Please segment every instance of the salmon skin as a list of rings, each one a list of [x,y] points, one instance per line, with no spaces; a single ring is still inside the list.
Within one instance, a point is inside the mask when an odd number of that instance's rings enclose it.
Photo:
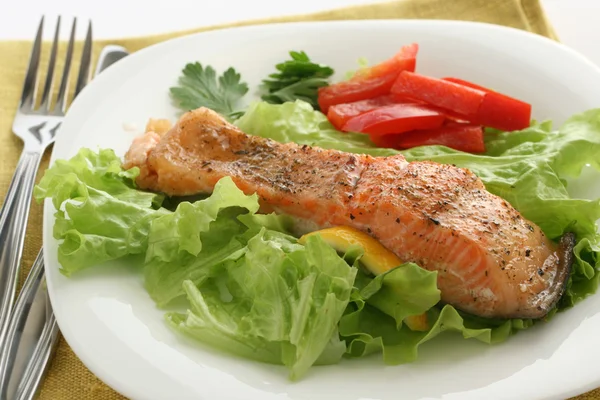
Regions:
[[[164,136],[151,131],[135,139],[125,157],[124,168],[138,166],[141,172],[137,180],[140,187],[172,196],[184,196],[211,192],[218,180],[229,175],[239,188],[247,194],[258,193],[262,211],[288,214],[316,228],[351,226],[369,234],[404,261],[416,263],[425,269],[437,272],[442,301],[474,315],[501,318],[542,318],[552,309],[563,293],[572,263],[573,234],[565,234],[557,244],[548,239],[538,226],[525,219],[505,200],[488,192],[480,179],[467,169],[430,162],[407,162],[403,156],[375,157],[288,143],[284,144],[243,133],[212,110],[202,108],[186,113]]]

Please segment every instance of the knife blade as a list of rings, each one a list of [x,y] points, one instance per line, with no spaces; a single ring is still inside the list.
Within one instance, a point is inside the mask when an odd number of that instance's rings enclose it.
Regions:
[[[97,66],[95,71],[94,76],[98,75],[120,60],[125,57],[129,54],[125,48],[121,46],[113,45],[106,45],[102,50],[98,60]]]

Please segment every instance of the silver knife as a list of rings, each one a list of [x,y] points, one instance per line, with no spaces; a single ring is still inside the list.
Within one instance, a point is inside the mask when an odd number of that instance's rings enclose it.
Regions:
[[[0,400],[9,399],[8,394],[15,394],[9,398],[17,400],[30,400],[34,398],[44,377],[56,346],[59,331],[45,285],[43,252],[41,249],[18,297],[11,315],[6,338],[6,346],[0,353]],[[107,45],[102,49],[94,76],[96,76],[129,54],[124,47],[113,45]],[[28,330],[39,332],[37,340],[27,337]],[[23,370],[19,380],[15,379],[12,375],[15,370]],[[23,353],[30,356],[17,357]],[[23,358],[28,359],[25,364]]]

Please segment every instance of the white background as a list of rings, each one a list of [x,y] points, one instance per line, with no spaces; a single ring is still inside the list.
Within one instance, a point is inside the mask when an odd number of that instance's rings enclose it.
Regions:
[[[257,18],[313,12],[357,4],[366,4],[376,2],[372,0],[160,0],[102,0],[96,1],[78,0],[0,0],[0,39],[32,39],[41,14],[47,15],[50,28],[54,25],[54,16],[60,14],[66,17],[76,16],[84,18],[92,18],[95,38],[107,38],[144,35]],[[544,7],[562,42],[576,49],[596,63],[600,64],[600,0],[541,0]],[[63,21],[63,34],[66,36],[69,22]],[[79,34],[83,35],[84,27],[80,25]],[[49,35],[53,28],[45,30]]]

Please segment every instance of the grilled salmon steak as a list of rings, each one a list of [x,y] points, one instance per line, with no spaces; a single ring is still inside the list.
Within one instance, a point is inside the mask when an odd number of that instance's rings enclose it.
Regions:
[[[263,211],[289,214],[316,227],[351,226],[369,234],[404,261],[414,262],[426,269],[438,272],[438,285],[444,302],[470,313],[484,317],[515,318],[540,318],[547,314],[562,295],[572,262],[573,234],[565,234],[558,244],[548,239],[536,225],[526,220],[506,201],[488,192],[479,178],[467,169],[430,162],[407,162],[403,156],[375,157],[289,143],[285,144],[243,133],[212,110],[201,108],[184,114],[174,127],[164,134],[149,132],[135,139],[125,158],[125,168],[137,166],[141,171],[137,181],[140,187],[174,196],[210,193],[219,179],[228,175],[246,194],[258,193]]]

